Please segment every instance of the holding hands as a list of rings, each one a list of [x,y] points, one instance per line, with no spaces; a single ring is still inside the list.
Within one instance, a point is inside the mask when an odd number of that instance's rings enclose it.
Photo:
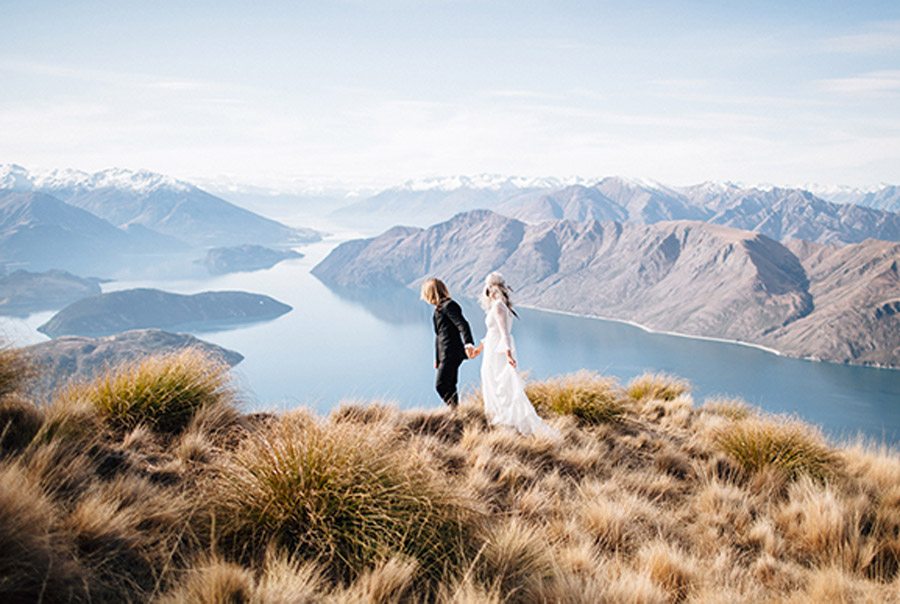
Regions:
[[[478,357],[484,350],[484,343],[482,342],[477,347],[470,345],[466,345],[466,355],[470,360]],[[507,361],[512,368],[517,368],[517,362],[514,357],[512,351],[508,349],[506,352]]]

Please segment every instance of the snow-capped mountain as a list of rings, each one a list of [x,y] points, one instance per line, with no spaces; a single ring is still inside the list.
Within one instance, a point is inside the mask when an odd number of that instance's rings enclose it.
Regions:
[[[419,191],[426,191],[430,190],[449,191],[460,189],[472,189],[498,191],[506,191],[522,189],[556,189],[575,184],[588,184],[600,180],[578,177],[561,178],[551,177],[535,177],[507,176],[495,174],[481,174],[472,176],[461,175],[408,180],[401,185],[390,190]]]
[[[893,212],[900,212],[900,186],[883,183],[877,186],[869,187],[828,186],[815,184],[806,185],[802,187],[822,198],[836,203],[861,205]]]
[[[191,246],[217,246],[249,243],[264,244],[303,243],[319,240],[320,236],[313,230],[292,228],[235,205],[190,184],[171,177],[143,170],[136,171],[118,168],[113,168],[94,173],[65,169],[30,172],[18,164],[0,165],[0,190],[46,193],[68,204],[89,212],[121,228],[141,227],[179,240]]]
[[[71,169],[57,169],[42,171],[30,171],[16,164],[1,164],[0,169],[0,189],[9,189],[21,191],[36,190],[47,192],[82,192],[103,189],[111,189],[141,194],[148,194],[161,189],[186,192],[197,188],[189,183],[164,175],[144,170],[135,171],[121,168],[110,168],[94,173]]]

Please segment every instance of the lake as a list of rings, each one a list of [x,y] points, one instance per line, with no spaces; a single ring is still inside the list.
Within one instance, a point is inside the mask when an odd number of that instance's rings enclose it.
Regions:
[[[402,407],[435,407],[441,404],[433,390],[433,338],[430,307],[417,299],[416,293],[408,290],[368,293],[332,291],[308,273],[336,244],[335,239],[300,249],[306,256],[263,271],[190,279],[116,282],[103,285],[106,291],[136,287],[153,287],[181,293],[233,289],[267,294],[294,307],[293,311],[273,321],[222,331],[196,333],[199,337],[237,351],[247,358],[233,370],[245,397],[246,409],[285,409],[303,405],[325,412],[343,400],[394,401]],[[626,381],[646,371],[667,372],[690,380],[696,403],[715,396],[738,397],[769,411],[794,414],[820,425],[833,438],[847,438],[860,434],[893,444],[900,442],[900,371],[811,362],[787,358],[746,346],[653,333],[622,323],[522,309],[514,327],[521,369],[537,379],[587,368]],[[0,317],[0,333],[20,345],[47,339],[34,330],[54,313],[45,311],[22,319]],[[482,313],[474,302],[461,301],[477,339],[485,333]],[[464,363],[461,372],[461,389],[475,389],[478,384],[478,361]]]

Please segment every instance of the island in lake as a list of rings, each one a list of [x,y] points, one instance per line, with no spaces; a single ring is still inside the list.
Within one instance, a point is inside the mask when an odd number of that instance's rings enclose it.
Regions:
[[[248,272],[271,268],[283,260],[300,258],[304,255],[291,249],[276,249],[254,244],[245,244],[240,246],[218,247],[209,249],[202,263],[212,275],[217,275],[235,272]]]
[[[134,329],[211,329],[223,326],[249,323],[273,319],[291,311],[292,307],[265,295],[236,291],[203,292],[191,295],[177,294],[149,288],[138,288],[107,293],[77,301],[58,312],[50,320],[38,327],[38,331],[54,338],[65,335],[98,336],[109,335]]]

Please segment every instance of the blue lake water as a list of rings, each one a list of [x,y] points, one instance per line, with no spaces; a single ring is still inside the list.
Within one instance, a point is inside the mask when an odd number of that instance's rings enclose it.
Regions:
[[[106,291],[141,286],[186,293],[210,290],[236,289],[267,294],[294,307],[293,311],[273,321],[222,331],[197,333],[201,338],[238,351],[246,357],[233,371],[245,395],[247,409],[282,409],[305,405],[324,412],[343,400],[393,400],[402,407],[429,407],[441,405],[433,389],[433,337],[430,319],[431,309],[410,290],[362,294],[331,291],[308,272],[336,244],[332,241],[303,248],[304,258],[284,262],[270,270],[193,279],[115,282],[104,285]],[[536,379],[586,369],[617,377],[622,383],[646,371],[667,372],[690,380],[697,403],[714,396],[737,397],[770,411],[795,414],[819,425],[832,437],[845,438],[859,434],[890,443],[900,442],[900,371],[855,367],[790,359],[746,346],[650,333],[628,324],[522,309],[514,327],[521,369]],[[0,333],[22,345],[46,339],[34,329],[54,313],[48,311],[22,319],[0,317]],[[461,301],[477,338],[484,334],[483,314],[473,302]],[[461,389],[475,389],[478,384],[478,361],[464,363],[461,372]]]

